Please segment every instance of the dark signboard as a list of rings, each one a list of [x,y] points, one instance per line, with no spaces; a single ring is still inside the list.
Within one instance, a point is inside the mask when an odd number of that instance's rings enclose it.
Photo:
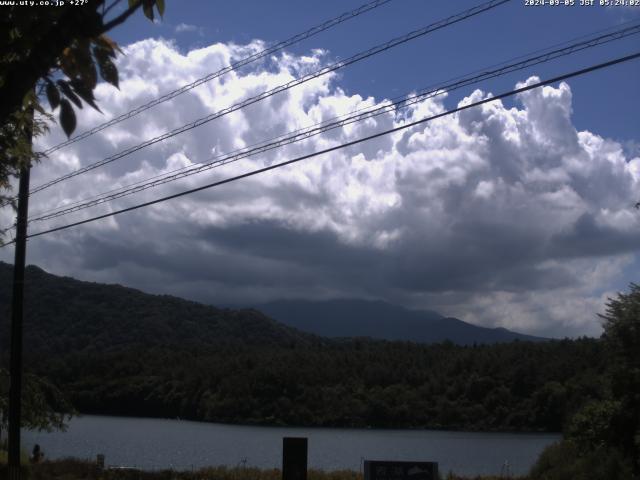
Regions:
[[[438,462],[389,461],[374,461],[364,460],[364,480],[438,480]]]
[[[307,438],[283,437],[283,453],[282,480],[307,480]]]

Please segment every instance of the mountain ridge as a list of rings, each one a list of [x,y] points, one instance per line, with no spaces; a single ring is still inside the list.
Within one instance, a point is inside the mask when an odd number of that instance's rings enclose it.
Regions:
[[[25,270],[24,332],[25,350],[46,354],[66,353],[70,351],[85,352],[93,351],[103,353],[133,347],[173,346],[210,347],[232,344],[264,346],[282,346],[294,343],[303,345],[321,341],[312,335],[297,331],[269,318],[261,312],[250,309],[222,309],[168,295],[153,295],[135,289],[114,284],[109,285],[53,275],[36,266],[30,265]],[[0,324],[0,344],[6,348],[9,337],[9,320],[13,266],[0,261],[0,314],[5,319]]]
[[[474,326],[455,318],[443,316],[436,312],[411,310],[378,300],[337,299],[322,302],[281,300],[248,308],[233,309],[221,308],[168,295],[156,295],[120,285],[81,281],[70,277],[53,275],[34,265],[29,265],[26,270],[24,339],[26,348],[46,355],[71,351],[104,353],[134,347],[176,346],[200,348],[226,345],[263,346],[287,346],[293,344],[303,346],[326,341],[323,337],[365,337],[374,339],[423,343],[438,343],[448,340],[461,345],[504,342],[515,340],[538,341],[542,339],[500,329],[490,329]],[[9,316],[13,266],[0,261],[0,313],[7,320],[0,324],[0,344],[6,348],[9,337]]]
[[[434,311],[426,310],[413,310],[378,300],[343,299],[323,300],[324,301],[294,300],[279,300],[257,305],[253,307],[282,323],[302,331],[325,337],[365,337],[393,341],[412,341],[420,343],[438,343],[448,340],[461,345],[507,342],[515,340],[528,341],[545,341],[549,339],[514,332],[502,327],[490,328],[477,326],[453,317],[446,317]]]

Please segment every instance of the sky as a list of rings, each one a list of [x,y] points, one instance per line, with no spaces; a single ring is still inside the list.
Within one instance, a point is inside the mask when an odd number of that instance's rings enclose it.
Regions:
[[[639,278],[640,212],[633,207],[640,198],[640,136],[637,119],[640,60],[497,101],[263,174],[132,212],[29,240],[27,259],[52,273],[91,281],[118,283],[153,293],[165,293],[216,305],[254,305],[281,298],[355,298],[384,300],[410,308],[434,310],[479,325],[557,337],[601,334],[598,316],[608,299]],[[514,1],[294,88],[31,196],[32,214],[183,167],[429,86],[605,29],[640,20],[640,8],[587,6],[526,6],[524,1]],[[255,1],[217,2],[168,1],[164,20],[151,23],[139,14],[110,33],[125,52],[118,59],[120,89],[101,83],[95,92],[102,114],[85,107],[78,115],[80,132],[358,6],[362,1]],[[137,116],[54,153],[31,171],[35,186],[342,59],[478,4],[470,1],[395,0],[256,63],[213,80]],[[430,99],[380,116],[65,217],[29,225],[35,232],[192,188],[370,135],[531,83],[638,51],[638,35]],[[35,143],[43,150],[65,140],[60,128],[55,126]],[[12,248],[2,248],[0,260],[12,262]],[[6,208],[0,214],[3,225],[13,222]]]

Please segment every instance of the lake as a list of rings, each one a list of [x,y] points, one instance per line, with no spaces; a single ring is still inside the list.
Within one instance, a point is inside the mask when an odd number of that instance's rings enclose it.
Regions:
[[[149,470],[171,468],[184,470],[217,465],[281,468],[282,436],[308,437],[308,468],[331,470],[345,469],[361,470],[362,460],[407,460],[438,461],[441,474],[451,471],[464,475],[499,474],[507,461],[511,474],[525,474],[546,446],[561,438],[556,434],[514,434],[419,430],[395,430],[240,426],[175,420],[95,416],[83,416],[72,419],[66,432],[43,433],[23,432],[23,446],[30,452],[35,443],[40,444],[47,458],[75,457],[95,460],[97,454],[105,454],[107,465],[136,467]]]

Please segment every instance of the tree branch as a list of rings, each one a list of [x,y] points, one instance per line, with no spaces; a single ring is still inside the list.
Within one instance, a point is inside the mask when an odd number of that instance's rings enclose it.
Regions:
[[[107,7],[106,8],[103,12],[103,18],[116,6],[120,3],[121,3],[122,0],[114,0],[112,4]],[[102,5],[104,5],[107,3],[105,2],[106,3]]]
[[[138,2],[138,3],[130,7],[124,12],[117,17],[104,24],[100,30],[95,34],[98,36],[125,22],[132,14],[142,6],[142,2]]]

